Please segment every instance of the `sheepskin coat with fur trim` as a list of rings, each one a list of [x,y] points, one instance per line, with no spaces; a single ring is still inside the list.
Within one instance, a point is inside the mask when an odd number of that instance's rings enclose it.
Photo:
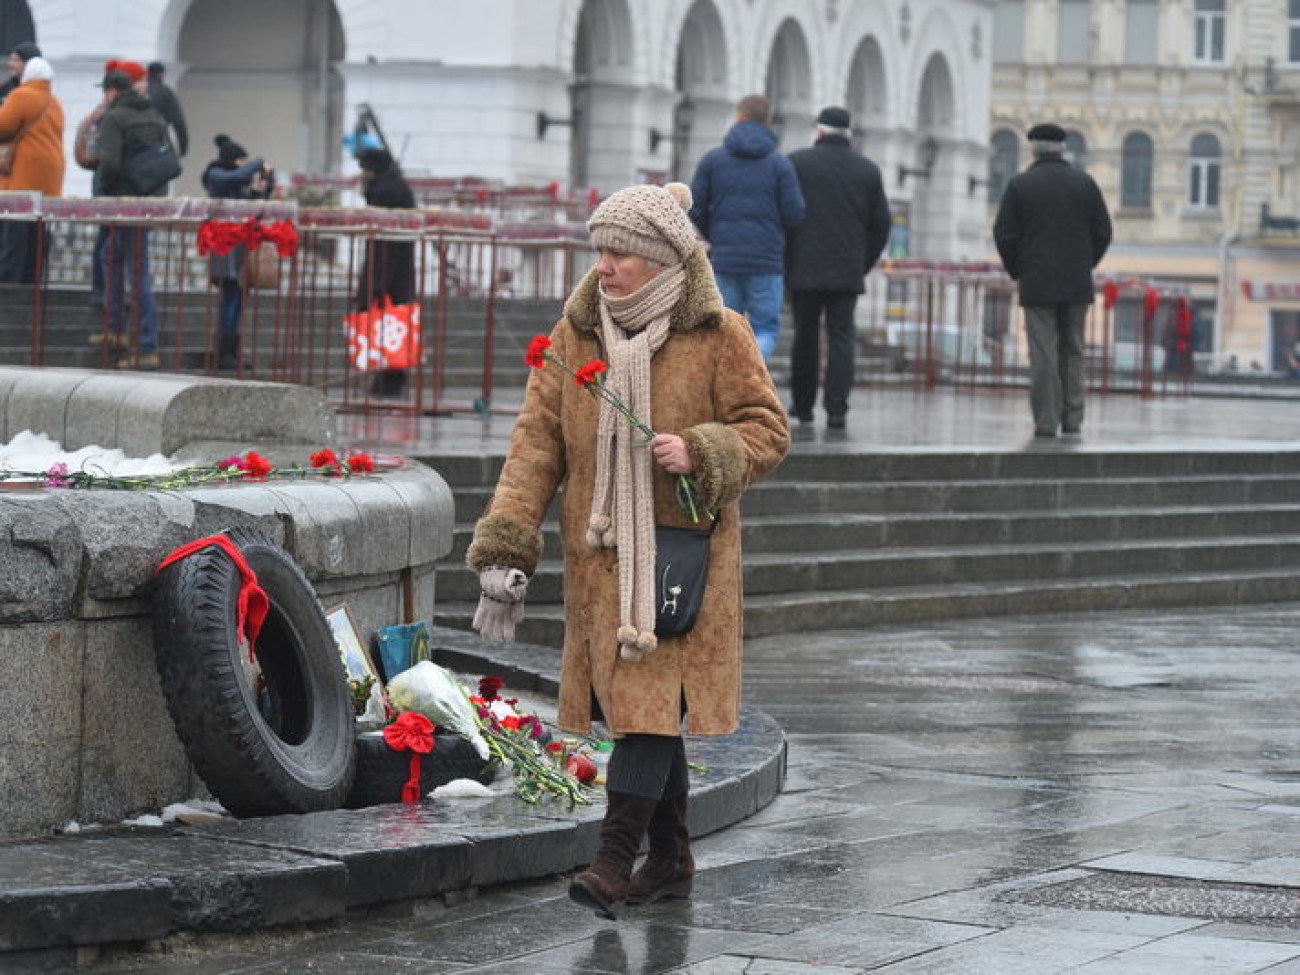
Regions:
[[[681,434],[693,459],[698,494],[705,505],[722,508],[721,521],[713,535],[708,585],[696,627],[682,638],[665,638],[639,663],[620,659],[616,638],[619,624],[618,559],[614,549],[591,549],[586,540],[596,463],[595,450],[599,403],[553,362],[533,371],[494,496],[478,526],[466,560],[472,570],[498,564],[533,573],[542,553],[541,524],[554,495],[563,487],[559,508],[563,543],[566,619],[558,723],[566,731],[586,734],[594,717],[602,717],[613,734],[679,735],[683,700],[690,734],[729,734],[739,725],[742,637],[741,523],[738,500],[746,488],[778,466],[789,446],[788,421],[747,321],[724,307],[702,248],[688,260],[684,293],[671,315],[670,335],[651,363],[653,429]],[[563,317],[550,334],[552,352],[573,369],[604,356],[599,325],[599,281],[593,268],[569,297]],[[657,524],[690,525],[675,502],[673,478],[654,466],[655,515]]]

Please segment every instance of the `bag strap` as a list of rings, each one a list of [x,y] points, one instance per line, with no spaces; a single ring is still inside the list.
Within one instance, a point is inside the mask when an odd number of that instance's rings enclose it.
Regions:
[[[47,97],[47,101],[38,114],[21,128],[10,141],[14,145],[41,119],[48,109],[54,98],[52,93]]]

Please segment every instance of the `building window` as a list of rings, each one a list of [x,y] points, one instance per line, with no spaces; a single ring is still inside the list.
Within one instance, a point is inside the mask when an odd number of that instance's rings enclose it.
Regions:
[[[1127,0],[1125,19],[1125,62],[1129,64],[1151,65],[1157,61],[1158,11],[1157,0]]]
[[[1153,169],[1153,142],[1145,133],[1136,132],[1125,137],[1122,148],[1121,207],[1126,208],[1147,209],[1151,208],[1152,173]]]
[[[1221,164],[1221,153],[1219,141],[1214,135],[1202,133],[1193,138],[1190,149],[1188,196],[1188,206],[1197,209],[1218,208]]]
[[[1091,28],[1090,19],[1090,0],[1060,0],[1058,18],[1058,60],[1063,63],[1085,63],[1089,60]]]
[[[1086,140],[1079,132],[1071,130],[1066,133],[1064,158],[1075,167],[1082,170],[1086,170],[1088,161]]]
[[[994,133],[991,142],[992,151],[989,163],[989,198],[991,202],[997,202],[1001,200],[1011,179],[1019,170],[1019,147],[1020,141],[1014,133],[1008,130],[1000,130]]]
[[[1225,8],[1226,0],[1195,0],[1195,19],[1194,32],[1195,38],[1194,61],[1204,63],[1222,63],[1224,59],[1225,33]]]
[[[1024,0],[998,0],[994,9],[992,56],[994,63],[1017,63],[1024,61],[1023,44]]]
[[[1300,63],[1300,0],[1288,0],[1288,61],[1292,63]]]

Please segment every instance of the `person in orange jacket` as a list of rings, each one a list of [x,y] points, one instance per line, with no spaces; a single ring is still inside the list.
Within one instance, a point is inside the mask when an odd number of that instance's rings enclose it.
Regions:
[[[65,165],[63,141],[64,115],[62,105],[52,91],[54,72],[48,61],[39,56],[26,60],[20,85],[0,105],[0,142],[14,142],[12,172],[0,178],[0,190],[39,192],[47,196],[62,196]],[[36,280],[37,224],[29,221],[12,221],[3,225],[0,235],[0,281],[11,283],[32,283]]]

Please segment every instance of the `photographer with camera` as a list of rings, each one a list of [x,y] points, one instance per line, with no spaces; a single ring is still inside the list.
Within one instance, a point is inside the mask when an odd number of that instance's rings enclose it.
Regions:
[[[205,169],[201,181],[210,198],[223,199],[268,199],[274,190],[274,172],[261,157],[250,157],[246,149],[223,133],[213,139],[219,154]],[[221,290],[219,321],[218,369],[225,371],[237,369],[239,360],[239,332],[245,285],[245,268],[248,258],[247,248],[242,244],[226,255],[211,254],[210,259],[210,281]]]

